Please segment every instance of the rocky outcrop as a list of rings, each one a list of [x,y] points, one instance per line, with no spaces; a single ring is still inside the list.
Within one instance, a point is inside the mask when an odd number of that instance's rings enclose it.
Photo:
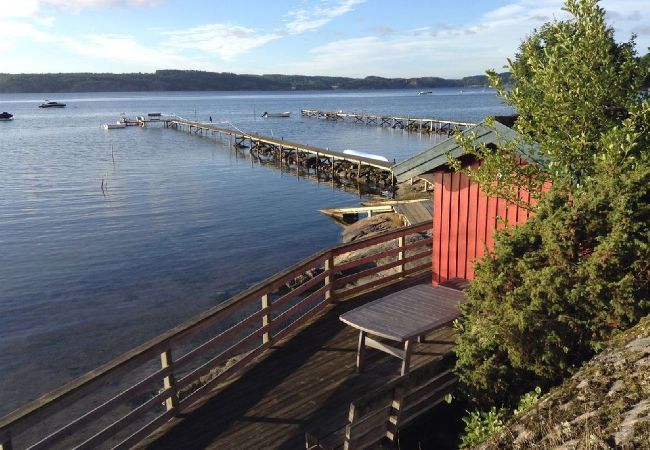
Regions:
[[[479,448],[484,449],[635,449],[650,449],[650,316],[647,316],[636,326],[622,333],[613,339],[607,348],[587,363],[572,377],[543,397],[533,409],[509,422],[504,431]]]

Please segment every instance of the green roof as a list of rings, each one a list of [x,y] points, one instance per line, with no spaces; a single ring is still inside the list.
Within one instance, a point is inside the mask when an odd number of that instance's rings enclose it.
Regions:
[[[460,146],[455,138],[452,137],[412,157],[393,166],[393,173],[398,182],[403,182],[448,164],[448,154],[455,158],[459,158],[466,153],[464,148]],[[505,142],[521,138],[521,134],[495,120],[489,127],[484,121],[463,131],[462,134],[468,136],[474,136],[477,145],[484,143],[499,146]],[[528,161],[527,155],[534,151],[534,147],[523,143],[521,157]]]

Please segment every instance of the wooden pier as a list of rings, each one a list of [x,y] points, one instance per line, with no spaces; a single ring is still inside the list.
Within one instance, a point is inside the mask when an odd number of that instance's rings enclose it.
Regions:
[[[340,111],[335,112],[309,109],[301,109],[300,112],[302,116],[336,121],[341,120],[345,120],[357,123],[405,130],[422,133],[433,133],[449,135],[462,131],[471,126],[475,123],[455,121],[433,118],[426,118],[406,117],[383,115],[377,115],[362,113],[352,113]]]
[[[334,180],[348,180],[362,184],[374,184],[380,186],[394,186],[395,180],[392,174],[393,163],[302,144],[271,137],[221,127],[208,123],[193,121],[176,117],[164,118],[165,127],[177,129],[204,136],[218,136],[227,137],[231,142],[233,146],[239,149],[249,149],[251,156],[259,161],[266,160],[273,160],[282,167],[293,167],[297,170],[303,170],[313,174],[319,179]]]

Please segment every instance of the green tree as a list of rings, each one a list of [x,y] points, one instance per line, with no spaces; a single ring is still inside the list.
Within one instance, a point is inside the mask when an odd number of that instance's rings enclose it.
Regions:
[[[500,151],[484,146],[474,147],[471,137],[459,137],[469,153],[474,154],[484,161],[482,169],[469,173],[490,192],[518,203],[515,186],[526,185],[534,194],[546,180],[570,188],[581,185],[590,177],[602,170],[602,165],[617,166],[633,155],[620,154],[619,149],[603,145],[609,131],[619,126],[622,120],[632,115],[641,116],[640,109],[644,99],[639,92],[648,72],[636,56],[634,40],[618,44],[614,38],[614,30],[605,23],[605,11],[597,5],[598,0],[567,0],[564,9],[573,15],[575,19],[545,24],[523,42],[514,60],[507,60],[514,84],[510,90],[493,70],[488,72],[491,82],[505,102],[514,107],[519,115],[513,128],[521,134],[520,142],[511,142]],[[516,156],[525,148],[535,150],[525,156],[534,163],[522,166]]]
[[[496,82],[499,93],[521,114],[514,125],[522,138],[497,149],[474,146],[470,139],[460,138],[467,151],[486,161],[480,170],[469,172],[489,194],[514,195],[511,186],[524,185],[533,190],[546,180],[554,185],[537,206],[533,217],[523,225],[496,233],[494,252],[479,262],[459,324],[457,374],[470,396],[484,405],[514,404],[519,396],[537,386],[547,387],[562,380],[596,352],[613,331],[629,327],[650,312],[648,293],[650,269],[649,229],[650,167],[650,103],[639,92],[645,73],[635,56],[634,41],[617,44],[597,0],[567,0],[565,7],[575,18],[545,25],[525,40],[515,60],[510,62],[515,86],[509,92]],[[517,151],[530,149],[530,164],[520,165]]]

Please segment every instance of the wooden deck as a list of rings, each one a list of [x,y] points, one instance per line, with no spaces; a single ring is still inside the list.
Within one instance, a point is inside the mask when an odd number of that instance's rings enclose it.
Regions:
[[[399,375],[400,361],[390,356],[372,349],[367,353],[366,372],[357,375],[355,366],[358,331],[340,322],[338,315],[400,288],[395,287],[355,300],[333,305],[318,319],[283,342],[279,343],[258,363],[254,365],[236,380],[184,413],[182,417],[173,420],[142,443],[138,448],[162,449],[241,449],[256,448],[293,449],[304,448],[305,432],[316,430],[330,430],[342,427],[346,422],[350,402],[371,390],[380,386]],[[432,333],[425,343],[417,344],[412,357],[412,367],[416,368],[449,350],[453,346],[454,332],[449,326]],[[417,282],[430,282],[420,278]]]

